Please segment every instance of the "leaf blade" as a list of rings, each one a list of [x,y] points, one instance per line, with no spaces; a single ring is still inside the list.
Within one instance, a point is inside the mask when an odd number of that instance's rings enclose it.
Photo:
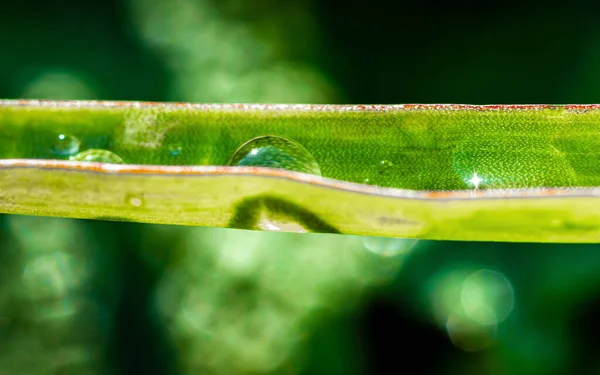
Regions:
[[[132,103],[4,101],[0,103],[0,130],[3,136],[1,156],[6,159],[0,163],[0,211],[10,213],[125,220],[168,224],[230,226],[238,204],[247,197],[273,196],[307,210],[342,233],[457,240],[564,242],[599,242],[600,219],[592,208],[598,199],[599,174],[588,158],[594,156],[600,113],[597,106],[358,106],[212,105]],[[290,137],[308,149],[319,162],[325,179],[282,170],[217,167],[224,164],[236,147],[247,140],[267,133]],[[133,165],[118,166],[28,159],[48,142],[44,131],[50,135],[67,130],[85,140],[105,134],[110,149]],[[504,181],[521,172],[538,186],[473,191],[457,164],[457,149],[475,153],[464,160],[486,160],[499,164]],[[356,184],[381,160],[394,160],[391,176],[379,187]],[[175,158],[167,151],[175,143],[191,157]],[[565,163],[560,168],[550,165],[551,158]],[[526,160],[523,164],[512,162],[519,157]],[[398,163],[403,157],[415,163]],[[295,219],[310,220],[305,213]],[[577,180],[571,182],[570,167]]]

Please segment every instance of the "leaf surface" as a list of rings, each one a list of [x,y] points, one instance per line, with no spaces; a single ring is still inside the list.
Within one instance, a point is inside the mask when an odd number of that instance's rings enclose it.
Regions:
[[[390,106],[230,105],[209,105],[177,103],[22,101],[0,100],[0,212],[9,213],[254,229],[311,231],[453,240],[531,241],[542,242],[600,242],[600,192],[599,139],[600,129],[600,106],[528,106],[404,105]],[[281,169],[251,166],[228,166],[236,151],[250,140],[268,135],[290,140],[314,157],[322,176]],[[110,158],[102,161],[123,160],[124,165],[68,160],[73,152],[110,151]]]

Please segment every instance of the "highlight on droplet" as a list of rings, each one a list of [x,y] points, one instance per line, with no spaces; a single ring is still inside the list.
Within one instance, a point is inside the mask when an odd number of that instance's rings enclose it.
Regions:
[[[483,179],[478,176],[476,172],[474,172],[472,176],[467,182],[469,182],[474,188],[475,189],[479,189],[480,184],[484,181]]]

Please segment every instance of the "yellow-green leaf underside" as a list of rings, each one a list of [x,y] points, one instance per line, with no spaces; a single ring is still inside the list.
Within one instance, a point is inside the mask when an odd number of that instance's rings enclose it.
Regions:
[[[18,101],[0,100],[0,212],[7,213],[254,229],[275,229],[456,240],[563,242],[600,242],[600,151],[600,106],[479,106],[445,105],[354,106],[268,105],[203,105],[171,103]],[[323,177],[288,170],[259,167],[227,166],[236,150],[248,141],[264,135],[279,136],[299,144],[314,157]],[[124,161],[124,165],[68,161],[69,155],[55,151],[58,136],[77,138],[77,150],[106,149]]]

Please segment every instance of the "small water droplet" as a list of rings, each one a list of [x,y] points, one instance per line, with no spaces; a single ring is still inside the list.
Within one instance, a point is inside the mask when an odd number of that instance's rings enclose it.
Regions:
[[[379,163],[378,170],[380,175],[386,175],[389,173],[393,166],[393,163],[387,160],[383,160]]]
[[[321,176],[321,171],[314,157],[303,146],[296,142],[279,136],[262,136],[253,139],[245,143],[237,149],[231,158],[229,165],[236,166],[250,166],[278,168]]]
[[[106,163],[117,164],[123,164],[124,162],[120,157],[113,153],[109,151],[100,149],[89,149],[69,158],[69,160],[73,161],[94,162]]]
[[[369,177],[365,178],[363,183],[377,186],[384,185],[385,187],[387,178],[385,177],[389,174],[393,167],[393,163],[387,160],[382,160],[375,166],[374,170],[370,169]]]
[[[368,236],[363,238],[363,244],[366,249],[385,257],[393,257],[406,254],[413,248],[418,241],[417,239],[398,238],[376,237]]]
[[[52,149],[53,153],[59,156],[70,156],[78,153],[80,146],[80,141],[77,137],[65,134],[60,134],[54,139]]]
[[[128,194],[126,197],[126,199],[127,203],[135,207],[140,207],[143,205],[143,201],[141,196],[133,194]]]
[[[183,148],[181,145],[177,144],[172,144],[167,146],[168,151],[171,156],[179,156],[181,153]]]

